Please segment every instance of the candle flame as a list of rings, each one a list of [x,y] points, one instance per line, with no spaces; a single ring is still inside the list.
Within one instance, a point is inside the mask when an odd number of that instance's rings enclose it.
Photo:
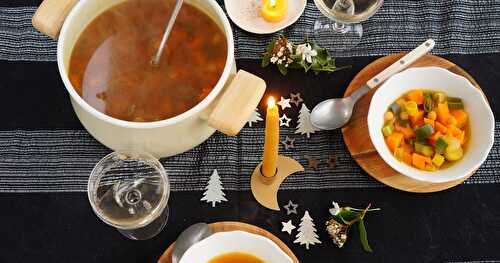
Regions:
[[[270,0],[269,3],[270,7],[275,7],[276,5],[276,0]]]
[[[269,108],[275,107],[276,103],[275,99],[273,98],[275,97],[270,96],[268,99],[267,103]]]

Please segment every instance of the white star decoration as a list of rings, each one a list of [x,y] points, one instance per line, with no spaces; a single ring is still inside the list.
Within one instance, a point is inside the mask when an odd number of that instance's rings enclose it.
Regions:
[[[286,232],[291,235],[292,229],[293,231],[296,227],[292,224],[292,220],[289,220],[289,221],[285,223],[286,222],[282,222],[283,227],[281,231],[284,232]]]
[[[286,114],[283,114],[283,116],[279,118],[280,126],[284,126],[289,127],[289,126],[291,119],[286,116]]]
[[[282,96],[280,100],[277,104],[281,106],[282,110],[285,110],[287,108],[291,108],[290,99],[286,99],[283,97]]]

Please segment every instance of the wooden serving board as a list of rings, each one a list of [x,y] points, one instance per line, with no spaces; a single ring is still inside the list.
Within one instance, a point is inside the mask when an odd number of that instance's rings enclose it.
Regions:
[[[254,234],[263,236],[270,239],[274,242],[291,258],[294,263],[299,263],[299,261],[290,249],[281,240],[271,233],[259,227],[241,222],[236,222],[229,221],[225,222],[219,222],[213,223],[209,225],[214,233],[219,232],[223,232],[234,231],[238,230],[243,231]],[[160,258],[157,263],[171,263],[173,246],[175,245],[172,243]]]
[[[463,182],[473,174],[470,174],[463,178],[454,181],[443,183],[432,183],[415,180],[400,174],[383,161],[373,145],[369,136],[367,121],[367,116],[371,100],[375,90],[373,90],[358,101],[355,107],[351,121],[345,126],[342,129],[344,140],[351,155],[362,168],[372,177],[386,185],[404,191],[418,193],[425,193],[441,191],[455,186]],[[406,54],[407,53],[400,53],[383,57],[373,62],[360,71],[351,82],[346,91],[344,97],[348,96],[374,76]],[[434,66],[444,68],[456,74],[463,76],[469,80],[475,87],[480,88],[476,81],[465,71],[453,63],[443,58],[427,54],[409,67],[425,67]]]

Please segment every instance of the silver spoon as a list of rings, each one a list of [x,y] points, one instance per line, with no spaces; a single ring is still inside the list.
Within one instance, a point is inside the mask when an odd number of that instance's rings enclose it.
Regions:
[[[176,4],[167,25],[159,47],[155,55],[151,61],[152,65],[156,66],[159,65],[160,60],[164,49],[168,40],[170,34],[175,23],[177,17],[180,11],[183,4],[183,0],[177,0]]]
[[[432,50],[435,44],[434,39],[429,39],[393,64],[378,74],[367,82],[360,88],[353,92],[349,97],[325,100],[317,105],[312,111],[310,117],[311,124],[317,128],[324,130],[331,130],[339,128],[345,125],[350,120],[355,103],[363,96],[393,75],[401,71]]]
[[[180,261],[180,260],[184,254],[191,246],[213,234],[213,232],[210,228],[208,224],[204,223],[198,223],[189,227],[182,232],[177,239],[174,245],[172,256],[172,263],[176,263]]]

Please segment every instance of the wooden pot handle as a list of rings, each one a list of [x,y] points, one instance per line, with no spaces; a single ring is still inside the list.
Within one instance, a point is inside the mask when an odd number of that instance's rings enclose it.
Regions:
[[[35,28],[42,33],[50,37],[56,41],[58,37],[63,24],[67,16],[71,10],[76,4],[79,0],[44,0],[35,13],[32,19],[32,23]]]
[[[228,135],[232,136],[237,135],[246,123],[255,109],[258,105],[266,89],[266,84],[264,80],[252,74],[240,69],[217,103],[208,118],[208,122],[210,126]]]

